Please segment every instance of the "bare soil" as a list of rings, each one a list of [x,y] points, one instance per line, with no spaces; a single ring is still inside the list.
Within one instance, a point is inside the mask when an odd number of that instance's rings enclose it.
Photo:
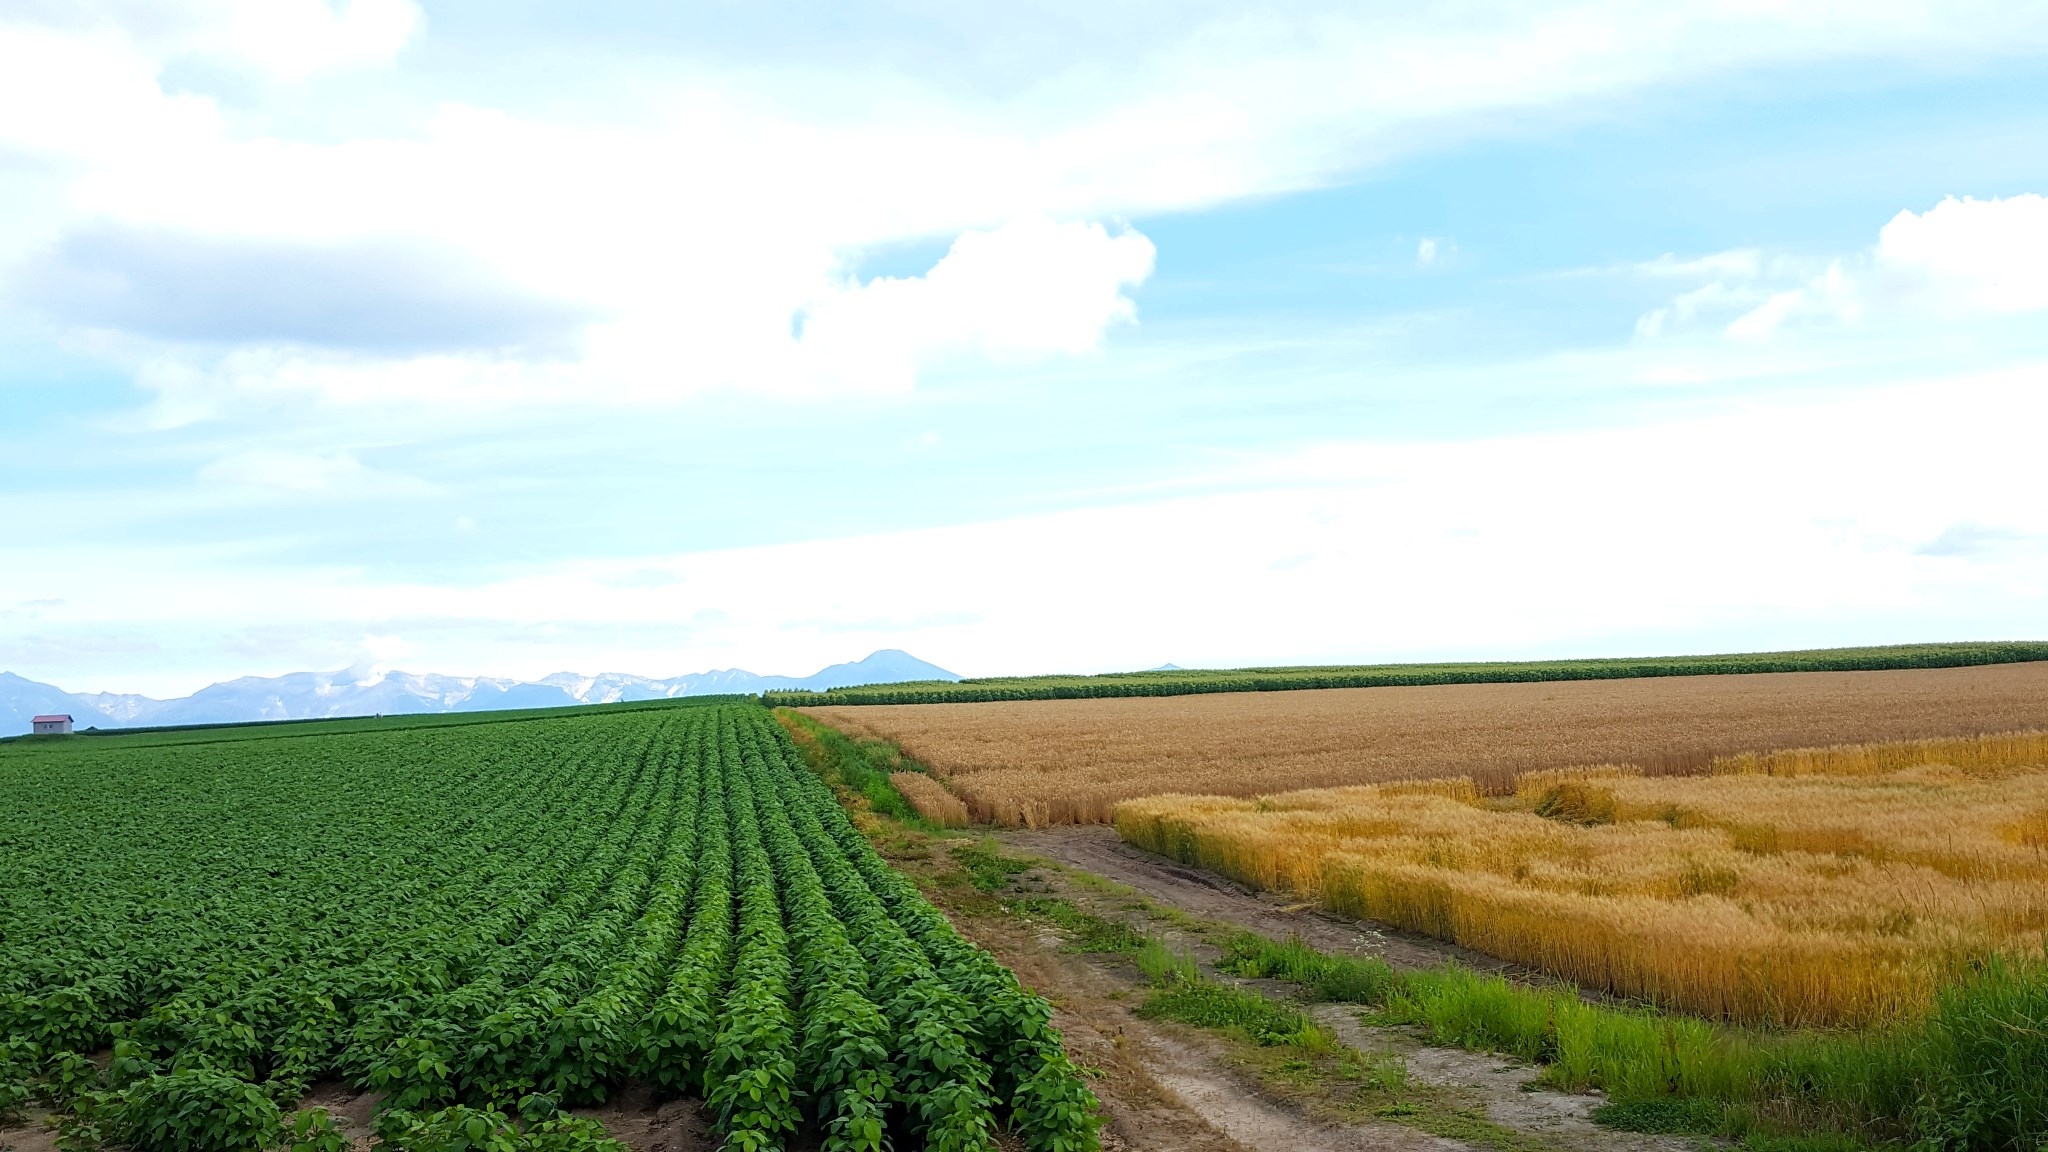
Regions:
[[[1244,1147],[1264,1152],[1465,1152],[1468,1145],[1390,1124],[1350,1127],[1321,1124],[1289,1108],[1272,1103],[1247,1090],[1241,1079],[1219,1070],[1220,1059],[1213,1046],[1184,1028],[1161,1028],[1151,1045],[1159,1080],[1213,1126]]]
[[[325,1108],[337,1126],[349,1137],[355,1149],[368,1149],[371,1144],[371,1121],[384,1094],[359,1089],[340,1081],[321,1081],[315,1083],[298,1103],[299,1110]]]
[[[1051,999],[1070,1057],[1091,1072],[1090,1085],[1104,1105],[1104,1148],[1113,1152],[1397,1152],[1465,1148],[1388,1123],[1352,1126],[1321,1123],[1298,1106],[1263,1095],[1257,1085],[1229,1066],[1217,1045],[1194,1031],[1138,1018],[1132,1009],[1141,999],[1129,974],[1090,957],[1060,952],[1060,937],[1040,934],[1024,922],[998,917],[956,918],[961,930],[1015,971],[1023,983]]]
[[[1107,827],[1068,827],[1035,832],[1006,832],[999,839],[1016,851],[1059,863],[1069,874],[1046,877],[1049,889],[1104,918],[1128,917],[1132,901],[1109,888],[1075,882],[1073,872],[1085,872],[1136,892],[1152,903],[1203,921],[1229,924],[1272,936],[1297,935],[1323,951],[1381,957],[1398,967],[1433,967],[1450,960],[1518,980],[1541,977],[1482,954],[1253,893],[1227,880],[1127,846]],[[1600,1127],[1589,1118],[1603,1097],[1538,1089],[1531,1084],[1541,1070],[1508,1057],[1430,1045],[1416,1029],[1367,1025],[1356,1005],[1318,1004],[1307,1009],[1344,1044],[1368,1055],[1394,1054],[1404,1061],[1412,1081],[1435,1089],[1495,1124],[1559,1148],[1599,1152],[1678,1152],[1699,1147],[1695,1140],[1618,1132]],[[1465,1148],[1461,1143],[1382,1123],[1346,1128],[1323,1125],[1263,1098],[1239,1073],[1186,1029],[1167,1029],[1180,1035],[1178,1052],[1153,1042],[1149,1073],[1222,1131],[1233,1131],[1232,1102],[1251,1105],[1266,1125],[1257,1135],[1239,1137],[1253,1147],[1282,1149],[1355,1146],[1327,1141],[1355,1138],[1374,1148]],[[1147,931],[1202,961],[1210,976],[1285,998],[1290,990],[1280,982],[1239,980],[1213,971],[1217,950],[1205,940],[1154,922]],[[1097,978],[1133,986],[1120,958],[1069,956],[1064,969],[1080,964],[1098,970]],[[1065,995],[1064,970],[1054,969],[1035,987],[1049,996]],[[1285,1126],[1289,1119],[1320,1134],[1321,1146]],[[980,930],[983,921],[963,922],[963,929]],[[1059,941],[1038,940],[1040,950]]]
[[[719,1142],[710,1130],[707,1119],[697,1101],[686,1099],[658,1100],[645,1084],[633,1083],[604,1105],[596,1108],[573,1110],[574,1114],[599,1120],[611,1136],[638,1152],[691,1152],[716,1148]]]
[[[711,1133],[698,1102],[689,1099],[657,1100],[647,1086],[635,1082],[601,1107],[570,1110],[574,1115],[599,1119],[609,1134],[638,1152],[693,1152],[717,1148],[718,1142]],[[352,1141],[354,1149],[371,1149],[371,1122],[382,1094],[360,1090],[341,1081],[323,1081],[315,1084],[299,1102],[298,1109],[325,1108]]]
[[[1143,851],[1121,840],[1113,829],[1099,824],[1002,833],[998,840],[1021,853],[1048,859],[1118,883],[1197,918],[1228,922],[1273,937],[1297,936],[1320,950],[1339,954],[1380,957],[1397,968],[1435,967],[1453,961],[1472,970],[1499,974],[1527,984],[1552,985],[1559,983],[1543,973],[1483,953],[1390,926],[1350,919],[1280,894],[1256,891],[1221,876]]]
[[[1368,1053],[1390,1053],[1403,1057],[1412,1079],[1428,1085],[1451,1089],[1477,1099],[1487,1119],[1523,1134],[1543,1137],[1563,1147],[1591,1152],[1680,1152],[1698,1147],[1696,1141],[1617,1131],[1597,1126],[1590,1113],[1605,1100],[1599,1095],[1527,1090],[1526,1086],[1538,1069],[1501,1055],[1430,1046],[1411,1029],[1374,1027],[1362,1024],[1356,1011],[1337,1004],[1312,1005],[1309,1013],[1335,1033],[1341,1042]]]
[[[19,1123],[9,1126],[0,1126],[0,1152],[56,1152],[55,1132],[44,1127],[42,1122],[46,1114],[39,1111],[27,1111]]]
[[[695,1100],[657,1101],[644,1085],[633,1084],[603,1107],[572,1110],[575,1115],[600,1119],[611,1136],[638,1152],[706,1152],[719,1146]],[[363,1091],[337,1080],[317,1082],[298,1103],[298,1109],[325,1108],[359,1152],[372,1148],[371,1120],[382,1097],[379,1093]],[[0,1152],[56,1152],[55,1134],[41,1126],[41,1113],[25,1117],[23,1124],[0,1128]]]

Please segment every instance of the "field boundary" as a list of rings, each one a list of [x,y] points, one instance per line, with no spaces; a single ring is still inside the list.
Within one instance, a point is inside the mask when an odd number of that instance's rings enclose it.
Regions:
[[[1175,859],[1139,850],[1148,867],[1104,874],[1094,854],[1074,854],[1078,830],[1006,833],[999,843],[1027,861],[1078,878],[1145,921],[1096,924],[1072,951],[1132,953],[1142,969],[1149,950],[1162,960],[1186,955],[1190,940],[1223,953],[1205,965],[1222,979],[1299,1008],[1319,1023],[1342,1017],[1339,1035],[1411,1032],[1433,1047],[1502,1054],[1527,1063],[1541,1088],[1562,1092],[1601,1091],[1609,1102],[1590,1111],[1594,1123],[1621,1132],[1740,1141],[1739,1148],[1785,1152],[2032,1147],[2040,1139],[2044,1096],[2041,1013],[2048,1004],[2048,955],[1993,962],[1952,984],[1925,1016],[1863,1031],[1758,1028],[1711,1020],[1642,1002],[1586,996],[1581,988],[1506,962],[1485,969],[1393,948],[1405,932],[1323,909],[1292,925],[1275,925],[1295,909],[1212,872],[1219,885],[1191,884]],[[1231,894],[1222,901],[1186,901],[1210,889]],[[1036,910],[1061,901],[1026,898],[1015,903]],[[1340,940],[1345,924],[1358,929],[1358,940]],[[1156,962],[1147,975],[1172,974]]]
[[[954,703],[1159,696],[1345,688],[1621,679],[1787,672],[1832,672],[1964,667],[2048,661],[2048,641],[1918,644],[1774,652],[1540,661],[1242,668],[973,679],[843,687],[824,691],[770,690],[761,697],[770,706]]]

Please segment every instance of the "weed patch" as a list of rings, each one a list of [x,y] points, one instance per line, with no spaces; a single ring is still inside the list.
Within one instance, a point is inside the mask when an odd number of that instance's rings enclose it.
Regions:
[[[1720,1131],[1724,1122],[1724,1108],[1715,1102],[1697,1098],[1665,1097],[1645,1100],[1611,1102],[1598,1106],[1591,1115],[1595,1123],[1618,1130],[1652,1134],[1713,1134]]]
[[[983,892],[994,892],[1006,886],[1011,877],[1033,870],[1037,865],[1032,862],[1003,855],[998,844],[989,836],[975,842],[954,842],[950,850],[954,859],[967,873],[973,885]]]
[[[1324,1051],[1336,1043],[1330,1033],[1299,1010],[1277,1002],[1258,993],[1205,980],[1176,980],[1159,988],[1136,1012],[1147,1019],[1169,1019],[1199,1027],[1223,1031],[1261,1046],[1290,1046]]]
[[[1277,942],[1250,932],[1237,932],[1224,942],[1224,955],[1218,966],[1224,971],[1250,978],[1277,978],[1300,985],[1314,999],[1331,1002],[1373,1004],[1382,1002],[1399,982],[1392,968],[1377,958],[1340,957],[1320,952],[1297,937]]]
[[[1186,953],[1174,951],[1156,939],[1148,939],[1135,953],[1134,960],[1140,971],[1155,984],[1193,983],[1201,979],[1198,966],[1194,958]]]
[[[890,778],[907,763],[893,745],[873,740],[855,741],[831,727],[787,709],[777,709],[774,716],[790,734],[807,765],[838,792],[843,803],[856,797],[862,802],[849,806],[868,810],[923,831],[937,831],[941,826],[925,818],[900,792]]]
[[[1070,902],[1056,897],[1023,897],[1008,902],[1005,906],[1014,914],[1049,921],[1064,931],[1071,939],[1068,950],[1079,953],[1136,953],[1151,940],[1145,933],[1125,923],[1103,919],[1081,910]]]

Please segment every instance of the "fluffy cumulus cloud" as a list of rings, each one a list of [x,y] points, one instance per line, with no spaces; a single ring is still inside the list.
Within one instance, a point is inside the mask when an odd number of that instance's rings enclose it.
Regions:
[[[219,107],[211,97],[178,90],[163,79],[167,68],[190,65],[249,75],[253,80],[304,80],[317,74],[389,67],[422,26],[421,13],[411,0],[345,0],[338,8],[323,0],[80,0],[74,3],[12,5],[0,14],[0,157],[81,165],[88,173],[97,164],[134,173],[133,165],[211,165],[211,148],[227,141]]]
[[[1152,273],[1155,251],[1149,239],[1129,228],[1113,233],[1099,224],[1027,218],[990,230],[964,233],[926,275],[906,278],[883,277],[849,285],[826,296],[803,313],[798,346],[820,375],[842,375],[887,387],[907,387],[920,363],[952,355],[980,354],[1001,360],[1029,360],[1056,353],[1077,354],[1097,348],[1110,326],[1136,321],[1136,306],[1125,290],[1143,283]]]
[[[1881,230],[1875,261],[1878,276],[1892,279],[1899,291],[1932,298],[1936,306],[2002,313],[2048,311],[2048,196],[2031,194],[2002,199],[1948,198],[1924,214],[1903,210]]]
[[[0,23],[0,110],[0,148],[44,172],[52,189],[0,235],[0,289],[9,303],[119,360],[164,397],[159,416],[177,423],[260,394],[310,392],[329,402],[648,402],[716,390],[902,389],[931,361],[978,354],[1005,360],[1088,350],[1137,314],[1128,292],[1150,275],[1151,245],[1136,232],[1042,212],[1061,197],[991,195],[984,135],[931,124],[908,136],[890,124],[823,129],[697,90],[670,91],[633,123],[563,123],[444,103],[403,132],[314,141],[248,133],[215,99],[172,90],[164,70],[188,59],[265,68],[271,85],[324,69],[385,65],[417,27],[416,11],[365,0],[339,8],[310,4],[173,6],[161,20],[96,9],[69,21]],[[923,277],[864,279],[851,274],[871,244],[954,236],[953,250]]]
[[[1647,277],[1695,279],[1701,282],[1637,320],[1637,333],[1650,338],[1697,324],[1718,324],[1730,338],[1764,340],[1789,328],[1855,326],[1872,323],[1913,324],[2048,311],[2048,197],[2031,193],[2005,198],[1948,197],[1925,211],[1902,210],[1880,229],[1875,245],[1865,252],[1826,259],[1817,270],[1812,260],[1745,249],[1688,260],[1667,257],[1637,267]]]
[[[422,24],[422,14],[413,0],[345,0],[338,9],[324,0],[224,0],[215,7],[224,17],[222,47],[236,58],[293,78],[329,69],[389,63]]]
[[[896,392],[910,389],[924,367],[965,357],[1012,364],[1087,352],[1138,315],[1131,291],[1152,273],[1154,246],[1136,230],[1033,217],[962,233],[927,273],[907,277],[841,277],[821,250],[815,270],[780,278],[740,273],[729,281],[710,276],[650,287],[648,298],[587,304],[486,274],[459,252],[366,240],[287,249],[274,242],[197,245],[181,237],[92,235],[67,241],[62,260],[39,266],[30,299],[78,321],[176,342],[147,346],[137,378],[160,395],[157,415],[171,424],[206,415],[222,399],[308,394],[336,403],[551,404],[565,402],[662,402],[715,390]]]
[[[2048,18],[2024,5],[1903,0],[1784,7],[1695,0],[1652,7],[1594,0],[1541,8],[1488,2],[1425,16],[1355,9],[1233,10],[1227,5],[1154,6],[1136,15],[1065,4],[946,19],[929,51],[1000,78],[940,92],[922,67],[897,71],[771,37],[651,65],[627,53],[611,68],[547,58],[538,32],[494,65],[430,53],[436,28],[410,0],[92,0],[14,8],[0,18],[0,160],[29,176],[0,197],[0,288],[15,311],[33,308],[57,339],[83,343],[163,394],[165,419],[193,419],[258,392],[314,392],[327,400],[647,403],[714,389],[900,389],[938,359],[1069,354],[1094,347],[1131,319],[1152,256],[1147,240],[1107,222],[1325,184],[1397,153],[1489,130],[1517,112],[1558,108],[1722,70],[1817,59],[1969,53],[2048,43]],[[906,241],[955,247],[921,277],[859,278],[866,253]],[[848,35],[887,40],[886,7],[846,17]]]

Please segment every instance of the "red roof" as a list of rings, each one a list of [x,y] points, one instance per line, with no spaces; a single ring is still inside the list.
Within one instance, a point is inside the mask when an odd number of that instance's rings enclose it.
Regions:
[[[32,717],[32,723],[65,722],[70,722],[74,719],[69,715],[40,715]]]

